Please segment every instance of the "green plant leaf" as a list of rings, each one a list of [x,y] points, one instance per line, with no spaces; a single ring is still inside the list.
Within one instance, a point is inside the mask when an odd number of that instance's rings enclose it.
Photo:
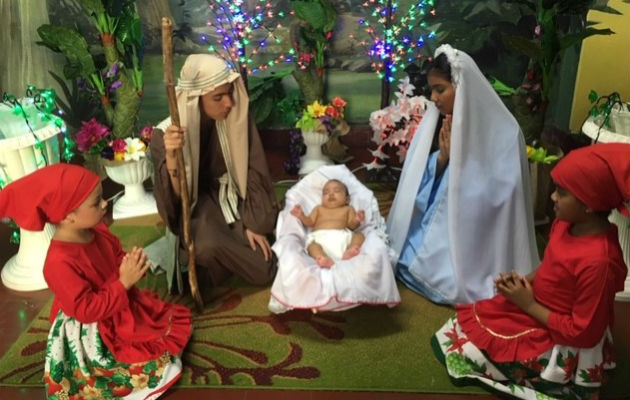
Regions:
[[[78,73],[84,77],[87,77],[96,71],[92,56],[88,50],[88,45],[85,39],[75,30],[62,26],[55,26],[46,24],[39,27],[37,31],[43,42],[48,44],[50,48],[58,48],[61,53],[68,59],[69,69],[64,68],[64,74],[68,78]]]
[[[264,97],[259,101],[257,102],[254,111],[255,123],[260,124],[266,120],[271,114],[275,103],[274,99],[271,97]]]
[[[595,90],[591,90],[588,96],[589,102],[592,103],[596,103],[599,97],[599,96]]]
[[[583,41],[586,38],[595,35],[610,35],[616,33],[609,29],[587,28],[579,32],[565,35],[560,40],[560,50],[563,50]]]
[[[528,39],[522,36],[516,35],[505,35],[501,37],[505,46],[510,49],[518,53],[525,55],[534,60],[540,62],[543,58],[543,52],[541,47],[539,43],[533,40]]]
[[[76,0],[91,14],[100,14],[105,13],[105,9],[103,4],[101,0]]]

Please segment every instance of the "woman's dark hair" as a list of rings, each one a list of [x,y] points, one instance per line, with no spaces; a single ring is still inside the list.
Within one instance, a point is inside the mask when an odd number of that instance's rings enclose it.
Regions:
[[[451,68],[450,63],[449,65],[448,59],[445,53],[441,53],[436,57],[432,60],[427,63],[427,70],[426,68],[427,73],[433,72],[441,75],[446,78],[450,81],[452,81]]]

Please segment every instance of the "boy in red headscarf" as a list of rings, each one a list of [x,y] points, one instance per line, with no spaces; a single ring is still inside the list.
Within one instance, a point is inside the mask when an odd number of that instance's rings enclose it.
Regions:
[[[550,173],[557,186],[552,198],[556,215],[542,262],[537,270],[525,277],[515,274],[502,274],[494,281],[499,295],[490,299],[457,307],[457,313],[435,334],[432,343],[438,357],[445,362],[449,374],[454,378],[474,378],[496,389],[523,399],[537,399],[543,394],[560,398],[596,399],[606,370],[615,367],[611,331],[615,293],[623,289],[627,272],[617,234],[617,228],[608,221],[609,210],[625,206],[630,199],[630,144],[596,144],[570,152]]]
[[[102,189],[99,177],[82,167],[66,164],[56,164],[36,171],[6,186],[0,193],[0,217],[10,217],[21,227],[28,230],[43,230],[45,223],[55,224],[56,230],[49,247],[43,270],[45,279],[55,296],[50,315],[52,326],[48,337],[44,377],[47,398],[54,399],[112,398],[155,399],[180,377],[182,368],[179,356],[191,335],[191,313],[185,306],[167,303],[160,300],[151,292],[139,290],[134,286],[150,266],[142,249],[134,247],[130,253],[125,254],[118,239],[108,229],[102,221],[106,211],[106,202],[102,197]]]

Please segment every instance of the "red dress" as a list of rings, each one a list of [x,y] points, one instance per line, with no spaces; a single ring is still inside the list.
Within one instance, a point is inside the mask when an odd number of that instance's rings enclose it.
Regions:
[[[547,328],[510,302],[502,295],[472,304],[458,306],[457,320],[470,341],[480,349],[484,349],[489,358],[497,362],[521,361],[537,357],[557,345],[590,348],[598,343],[613,320],[613,310],[615,293],[622,290],[627,273],[617,235],[617,229],[613,224],[608,231],[597,235],[574,237],[568,231],[570,224],[556,219],[552,227],[544,258],[536,274],[533,284],[533,289],[536,301],[551,311]]]
[[[181,353],[189,338],[192,330],[190,310],[185,306],[163,302],[152,292],[133,288],[126,290],[119,280],[119,268],[124,254],[119,239],[112,234],[103,223],[93,229],[94,235],[93,240],[88,244],[74,243],[52,240],[48,252],[43,271],[45,279],[55,296],[50,315],[51,323],[60,311],[82,323],[91,323],[96,322],[102,339],[117,361],[130,363],[141,362],[158,358],[166,352],[173,355]]]

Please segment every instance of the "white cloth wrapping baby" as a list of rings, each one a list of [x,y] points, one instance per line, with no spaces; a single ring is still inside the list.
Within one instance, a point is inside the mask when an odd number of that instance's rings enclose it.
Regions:
[[[343,164],[339,166],[324,166],[304,177],[286,193],[284,209],[280,213],[276,227],[277,240],[272,248],[278,257],[278,271],[272,286],[269,310],[275,313],[281,313],[293,309],[314,309],[318,311],[339,311],[365,304],[395,306],[401,302],[395,279],[391,261],[394,252],[388,247],[384,220],[380,214],[377,201],[372,192],[360,182]],[[330,179],[338,179],[347,186],[350,196],[350,204],[358,211],[365,210],[365,220],[357,230],[365,235],[365,241],[361,247],[360,254],[347,260],[336,260],[332,268],[328,269],[319,267],[313,258],[306,253],[306,238],[311,229],[304,227],[300,221],[289,213],[293,207],[299,203],[307,216],[321,202],[323,185]]]
[[[320,230],[313,231],[307,235],[305,246],[308,250],[308,246],[313,242],[315,242],[321,246],[326,255],[334,259],[341,259],[351,240],[353,232],[348,229],[318,229]]]

